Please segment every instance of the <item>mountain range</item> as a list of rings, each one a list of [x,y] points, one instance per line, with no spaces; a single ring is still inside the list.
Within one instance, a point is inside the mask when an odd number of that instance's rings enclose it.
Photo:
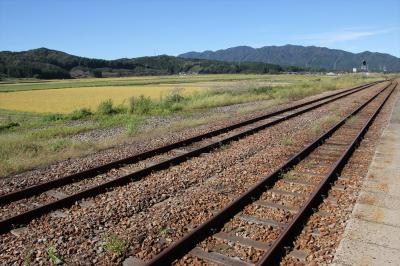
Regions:
[[[299,66],[297,67],[316,69],[323,69],[331,71],[350,71],[354,68],[360,69],[362,62],[365,60],[370,71],[383,71],[396,72],[400,71],[400,59],[389,54],[365,51],[361,53],[353,53],[341,50],[312,46],[286,45],[282,46],[266,46],[259,48],[254,48],[247,46],[240,46],[214,51],[194,52],[190,52],[179,55],[181,58],[216,60],[231,62],[261,62],[273,64]]]
[[[66,78],[99,77],[112,77],[146,75],[165,75],[183,73],[214,74],[233,73],[253,73],[257,74],[289,72],[316,71],[350,71],[354,68],[360,69],[362,62],[366,61],[370,71],[377,71],[400,72],[400,59],[388,54],[368,52],[352,53],[340,50],[311,46],[287,45],[283,46],[267,46],[260,48],[254,48],[246,46],[240,46],[216,51],[194,52],[185,53],[178,56],[161,55],[111,60],[96,59],[77,56],[60,51],[42,48],[19,52],[0,51],[0,78],[36,78],[43,79]]]

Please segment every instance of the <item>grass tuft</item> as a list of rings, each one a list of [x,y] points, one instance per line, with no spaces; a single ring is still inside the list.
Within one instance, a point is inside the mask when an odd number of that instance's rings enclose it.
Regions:
[[[111,235],[106,241],[104,245],[105,249],[109,252],[118,257],[119,257],[125,254],[127,250],[128,246],[128,245],[127,241],[120,237],[116,235]]]
[[[77,120],[86,118],[92,115],[92,113],[90,109],[88,108],[81,108],[79,109],[74,111],[67,117],[72,120]]]
[[[58,139],[56,140],[50,144],[50,150],[54,152],[58,152],[63,150],[67,145],[67,140],[63,139]]]
[[[171,229],[167,227],[164,227],[160,229],[160,234],[165,237],[166,236],[172,233],[172,229]]]
[[[322,132],[322,128],[321,124],[317,122],[318,123],[315,123],[312,127],[312,131],[316,134],[320,134]]]
[[[154,104],[150,97],[146,97],[143,95],[138,96],[140,97],[131,97],[129,101],[129,109],[128,109],[131,114],[137,114],[144,115],[149,114],[152,109]]]
[[[358,121],[358,117],[356,116],[351,116],[347,121],[348,124],[353,125]]]
[[[293,141],[291,137],[287,136],[283,136],[282,140],[281,141],[282,145],[286,146],[290,146],[293,145]]]
[[[56,113],[52,114],[48,114],[43,117],[43,121],[45,122],[49,122],[62,120],[65,119],[64,115]]]
[[[138,119],[133,119],[129,121],[126,126],[126,132],[128,136],[131,136],[136,135],[139,129],[140,124],[140,120]]]
[[[23,257],[24,260],[23,265],[25,266],[29,266],[31,263],[33,259],[34,250],[33,249],[30,245],[29,247],[28,247],[24,250]]]
[[[59,257],[57,254],[57,251],[55,247],[54,246],[51,246],[47,249],[47,253],[50,259],[53,264],[58,265],[63,264],[63,262]]]
[[[311,161],[308,161],[304,163],[304,167],[307,169],[313,168],[315,165],[315,163]]]
[[[279,176],[283,179],[290,180],[294,180],[298,178],[299,177],[295,174],[290,172],[286,172],[288,173],[282,174]]]
[[[108,115],[119,114],[125,112],[126,110],[127,109],[122,106],[114,106],[112,100],[110,99],[107,100],[102,102],[98,105],[97,109],[97,113],[101,115]]]

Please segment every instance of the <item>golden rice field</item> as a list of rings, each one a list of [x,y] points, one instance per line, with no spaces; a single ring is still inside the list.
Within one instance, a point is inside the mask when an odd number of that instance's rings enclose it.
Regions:
[[[95,110],[100,103],[108,99],[112,99],[113,103],[117,105],[121,104],[125,105],[130,97],[143,95],[151,97],[153,99],[159,99],[167,94],[171,91],[179,88],[184,96],[200,90],[206,88],[206,84],[178,84],[172,85],[162,84],[160,85],[130,86],[113,86],[91,87],[83,87],[59,89],[41,90],[21,91],[4,93],[0,93],[0,108],[10,110],[31,112],[44,113],[69,113],[79,108],[86,107]]]
[[[68,88],[40,89],[0,92],[0,109],[28,112],[43,113],[69,113],[83,107],[90,108],[93,112],[101,102],[106,100],[111,99],[115,105],[127,105],[128,101],[130,97],[144,95],[156,100],[167,95],[173,90],[177,90],[184,95],[189,95],[198,92],[210,89],[241,88],[248,86],[251,84],[255,86],[266,85],[281,85],[288,84],[287,82],[255,81],[237,80],[239,81],[215,81],[185,82],[174,84],[125,85],[113,85],[107,86],[96,84],[90,84],[95,86],[75,86]],[[79,85],[83,83],[88,81],[80,81]],[[74,80],[69,82],[74,85]],[[111,82],[107,79],[106,82]],[[13,84],[6,86],[12,86]]]

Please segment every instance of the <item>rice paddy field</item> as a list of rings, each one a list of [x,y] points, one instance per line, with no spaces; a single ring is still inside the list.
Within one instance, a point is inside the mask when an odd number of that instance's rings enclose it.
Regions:
[[[289,79],[291,83],[296,81],[296,77],[286,76],[234,75],[207,75],[203,76],[195,75],[194,76],[148,77],[115,78],[99,79],[73,80],[62,80],[38,82],[34,81],[28,82],[4,83],[0,83],[0,109],[28,112],[43,113],[69,113],[83,107],[93,110],[103,101],[110,99],[117,105],[126,105],[130,97],[137,97],[141,95],[148,97],[154,100],[159,100],[174,91],[178,91],[185,96],[189,96],[195,93],[200,93],[208,90],[236,88],[245,86],[243,83],[258,83],[253,86],[274,86],[288,84]]]
[[[98,105],[105,100],[110,99],[117,105],[125,105],[130,97],[144,95],[156,100],[161,98],[173,90],[178,89],[185,95],[198,91],[203,88],[199,85],[192,85],[185,87],[179,85],[175,86],[161,84],[163,85],[123,86],[80,87],[73,88],[38,90],[11,92],[0,94],[0,108],[5,109],[41,113],[69,113],[77,109],[84,107],[95,110]]]

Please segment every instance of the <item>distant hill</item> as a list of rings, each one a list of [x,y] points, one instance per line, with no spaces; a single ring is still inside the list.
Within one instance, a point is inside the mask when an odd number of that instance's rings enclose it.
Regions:
[[[217,60],[231,62],[260,62],[283,65],[288,65],[316,69],[320,68],[328,70],[351,71],[353,67],[359,68],[363,60],[366,60],[371,71],[382,71],[385,67],[387,71],[394,72],[400,72],[400,59],[388,54],[371,52],[353,53],[340,50],[311,46],[286,45],[284,46],[267,46],[259,48],[254,48],[246,46],[240,46],[216,51],[190,52],[179,55],[179,57],[192,59],[194,58],[212,60]]]
[[[143,75],[160,75],[177,74],[182,72],[187,73],[275,73],[286,71],[301,71],[304,69],[297,67],[283,67],[274,64],[260,63],[238,63],[196,59],[188,59],[166,55],[128,59],[127,58],[112,60],[93,59],[71,55],[66,53],[45,48],[40,48],[21,52],[12,52],[6,51],[0,52],[0,77],[53,79],[59,78],[100,77],[113,77]]]

